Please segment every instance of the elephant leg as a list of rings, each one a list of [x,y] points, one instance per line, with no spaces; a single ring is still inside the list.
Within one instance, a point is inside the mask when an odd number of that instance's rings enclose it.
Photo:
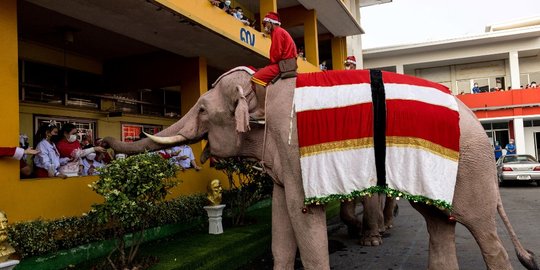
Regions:
[[[477,220],[473,223],[464,224],[470,231],[480,247],[482,255],[488,269],[512,269],[508,255],[497,233],[496,221],[493,218],[488,220]]]
[[[362,226],[361,220],[356,217],[356,200],[349,201],[345,201],[341,202],[340,207],[340,217],[343,223],[347,226],[349,237],[355,238],[359,236]]]
[[[291,236],[294,241],[295,238],[299,249],[302,262],[304,269],[309,270],[313,269],[322,270],[330,269],[329,257],[328,240],[325,209],[323,205],[315,206],[307,206],[307,213],[301,212],[304,206],[303,197],[298,194],[290,195],[285,187],[288,207],[288,217],[290,218],[292,226],[294,230],[294,236]],[[290,199],[292,195],[295,199]],[[273,268],[277,270],[282,268]]]
[[[428,269],[436,270],[443,269],[459,269],[459,267],[456,253],[455,236],[455,222],[449,222],[447,216],[436,208],[420,203],[410,203],[419,212],[420,212],[425,219],[429,236],[429,252]]]
[[[385,230],[389,229],[393,227],[393,224],[394,214],[397,208],[397,202],[395,198],[390,197],[386,197],[385,202],[383,213],[384,219],[384,228]]]
[[[284,237],[290,237],[292,241],[296,240],[296,243],[299,249],[302,262],[304,269],[321,269],[323,270],[330,269],[327,228],[326,223],[326,215],[324,206],[320,205],[316,205],[304,206],[304,193],[302,184],[300,180],[301,176],[291,173],[282,175],[285,194],[285,199],[287,210],[286,212],[277,212],[276,215],[284,215],[284,217],[289,219],[295,235],[288,234]],[[298,170],[293,170],[299,173],[299,159],[289,162],[292,168],[298,168]],[[302,210],[306,207],[307,211]]]
[[[297,247],[293,229],[290,220],[287,215],[282,214],[287,212],[287,208],[285,200],[285,195],[284,188],[274,183],[272,202],[272,252],[274,259],[274,269],[294,269],[294,265]]]
[[[364,197],[362,201],[364,207],[362,227],[362,235],[360,241],[360,245],[367,246],[377,246],[382,244],[382,238],[380,232],[380,225],[383,221],[382,208],[379,194],[373,194],[372,196],[368,196]]]

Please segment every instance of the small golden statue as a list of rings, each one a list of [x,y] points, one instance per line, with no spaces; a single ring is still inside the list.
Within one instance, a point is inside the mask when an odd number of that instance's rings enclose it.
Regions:
[[[0,211],[0,262],[5,262],[11,254],[15,253],[15,251],[13,247],[9,244],[7,240],[8,238],[7,225],[8,227],[8,220],[6,215],[4,211]]]
[[[222,199],[222,187],[219,179],[215,179],[210,181],[207,187],[207,192],[208,190],[207,197],[208,201],[210,202],[212,206],[215,206],[220,204]]]

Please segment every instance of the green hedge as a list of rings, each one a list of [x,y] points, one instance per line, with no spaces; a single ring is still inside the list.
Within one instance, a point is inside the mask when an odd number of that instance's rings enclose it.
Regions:
[[[91,214],[78,217],[61,218],[54,220],[38,220],[13,224],[8,229],[8,233],[10,244],[14,247],[21,258],[49,253],[67,249],[97,241],[113,238],[113,233],[111,228],[101,225],[97,221],[97,217]],[[168,224],[187,223],[199,218],[206,217],[206,213],[203,208],[207,203],[206,195],[201,193],[187,196],[182,196],[172,200],[156,205],[147,214],[153,217],[150,227],[154,227]]]

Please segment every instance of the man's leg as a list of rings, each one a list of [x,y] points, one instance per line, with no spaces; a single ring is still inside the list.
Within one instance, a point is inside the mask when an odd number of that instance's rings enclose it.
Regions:
[[[267,84],[274,78],[279,74],[279,68],[277,64],[272,64],[258,70],[253,76],[251,80],[253,84],[256,95],[257,101],[257,106],[254,112],[250,113],[250,117],[255,120],[264,120],[265,116],[265,110],[266,88]]]

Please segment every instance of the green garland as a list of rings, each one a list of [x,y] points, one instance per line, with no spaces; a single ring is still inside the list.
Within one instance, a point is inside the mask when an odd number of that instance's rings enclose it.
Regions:
[[[452,212],[452,206],[449,202],[442,200],[434,200],[421,195],[413,195],[409,193],[381,186],[373,186],[360,191],[354,191],[349,194],[332,194],[327,196],[321,197],[313,197],[307,198],[303,201],[306,205],[310,205],[315,204],[315,205],[326,204],[332,201],[337,200],[345,201],[346,200],[350,201],[358,197],[371,196],[377,193],[384,193],[389,197],[393,197],[398,200],[401,198],[417,203],[418,202],[424,203],[427,205],[433,205],[443,211]]]

